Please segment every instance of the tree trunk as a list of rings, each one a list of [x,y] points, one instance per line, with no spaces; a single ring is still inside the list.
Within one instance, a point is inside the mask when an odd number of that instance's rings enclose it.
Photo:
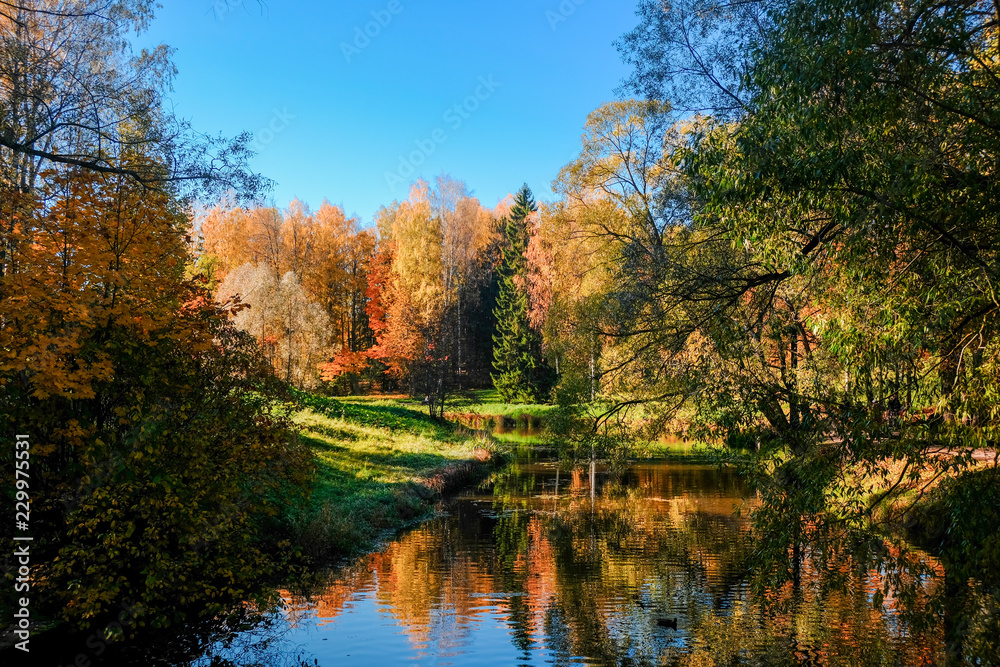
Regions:
[[[442,421],[444,417],[446,394],[445,374],[447,369],[447,363],[441,363],[441,371],[438,378],[438,385],[437,389],[438,393],[439,413],[439,417]]]
[[[907,402],[906,407],[908,411],[912,412],[913,398],[913,387],[914,381],[912,364],[910,364],[906,372],[907,394]]]
[[[462,295],[460,290],[457,298],[456,347],[458,385],[459,391],[464,389],[463,371],[464,369],[463,352],[462,319]]]
[[[596,363],[594,347],[592,343],[591,347],[591,351],[589,368],[590,390],[590,401],[594,402],[596,395],[596,373],[595,369]]]
[[[958,362],[959,350],[952,350],[944,355],[939,367],[940,387],[941,396],[945,399],[946,404],[951,404],[951,399],[957,385],[959,367]]]
[[[589,472],[590,482],[590,494],[592,505],[595,497],[596,467],[595,452],[592,446]]]

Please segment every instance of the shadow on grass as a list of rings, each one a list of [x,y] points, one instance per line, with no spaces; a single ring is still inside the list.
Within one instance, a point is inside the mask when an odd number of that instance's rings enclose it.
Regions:
[[[369,448],[358,450],[302,433],[301,440],[312,448],[321,460],[319,475],[323,481],[335,481],[343,487],[342,491],[351,492],[358,491],[365,487],[380,488],[402,483],[406,481],[391,481],[392,477],[418,477],[455,463],[455,459],[428,452],[406,452],[388,449],[378,450]],[[317,488],[321,495],[325,489]]]
[[[316,455],[317,474],[311,500],[308,507],[290,517],[297,545],[316,564],[330,563],[374,548],[378,541],[429,515],[442,495],[486,478],[496,462],[484,459],[469,461],[475,452],[469,436],[450,424],[438,422],[419,412],[402,406],[352,403],[330,398],[300,394],[298,403],[313,414],[303,426],[302,440]]]
[[[456,433],[453,425],[433,419],[425,413],[416,409],[402,406],[370,403],[360,403],[302,393],[298,395],[300,404],[318,414],[331,418],[348,420],[360,426],[398,430],[404,430],[439,439],[446,439]]]

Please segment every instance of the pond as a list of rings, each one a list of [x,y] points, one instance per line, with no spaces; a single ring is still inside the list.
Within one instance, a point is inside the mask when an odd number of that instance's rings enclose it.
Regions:
[[[940,632],[914,636],[892,611],[873,612],[870,597],[881,583],[876,573],[855,583],[848,593],[825,593],[807,583],[802,601],[785,613],[767,612],[751,603],[744,565],[746,520],[733,513],[736,508],[749,509],[751,502],[737,475],[709,466],[675,463],[642,463],[616,477],[599,470],[592,478],[586,470],[560,471],[552,461],[518,463],[490,486],[446,502],[440,515],[335,574],[320,590],[304,599],[283,592],[284,608],[273,614],[269,628],[244,633],[228,646],[217,645],[195,665],[505,665],[907,665],[936,664],[942,644]]]

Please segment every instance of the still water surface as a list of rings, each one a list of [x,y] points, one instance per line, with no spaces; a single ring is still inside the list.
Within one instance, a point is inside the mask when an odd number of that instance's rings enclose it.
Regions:
[[[229,647],[217,646],[196,665],[503,665],[909,665],[934,664],[942,641],[939,635],[911,636],[892,612],[873,612],[869,601],[878,577],[855,582],[851,593],[821,595],[812,587],[794,610],[776,616],[750,604],[743,564],[746,520],[733,513],[738,508],[749,509],[751,502],[737,476],[710,466],[670,463],[640,463],[618,478],[599,472],[592,481],[586,471],[559,471],[554,463],[530,462],[515,466],[492,486],[446,502],[441,515],[337,573],[321,590],[305,599],[285,594],[285,605],[268,630],[250,631]]]

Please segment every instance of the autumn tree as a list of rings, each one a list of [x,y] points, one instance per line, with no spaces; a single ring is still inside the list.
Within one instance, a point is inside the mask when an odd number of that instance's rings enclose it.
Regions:
[[[468,192],[465,184],[441,174],[436,180],[434,189],[424,180],[415,184],[407,201],[395,203],[379,212],[378,222],[382,259],[392,264],[388,276],[380,269],[372,284],[381,288],[369,296],[378,343],[373,349],[372,355],[388,364],[395,376],[407,378],[411,392],[426,396],[432,413],[442,414],[445,394],[452,388],[467,382],[472,333],[475,327],[473,315],[478,311],[480,292],[486,281],[485,276],[492,267],[487,258],[487,250],[492,238],[493,218]]]
[[[310,299],[294,272],[288,272],[278,281],[267,266],[246,264],[227,275],[218,287],[216,297],[221,303],[237,298],[248,307],[240,311],[234,318],[235,327],[255,337],[280,378],[300,388],[316,388],[320,367],[329,351],[329,320],[321,306]]]
[[[228,319],[242,304],[216,305],[199,279],[187,280],[186,196],[233,189],[241,199],[254,198],[267,183],[247,169],[249,134],[232,141],[197,135],[162,104],[174,72],[165,45],[135,53],[127,41],[129,31],[142,32],[152,18],[154,4],[143,0],[112,2],[0,2],[0,376],[0,429],[7,440],[26,432],[31,443],[32,604],[39,619],[67,621],[77,628],[102,627],[130,603],[139,627],[164,626],[224,611],[254,595],[282,559],[277,542],[287,527],[277,517],[303,498],[312,466],[308,454],[296,444],[276,405],[280,391],[253,340],[234,329]],[[4,520],[13,526],[16,484],[4,484]],[[3,450],[4,466],[14,470],[13,451]],[[2,595],[0,606],[10,607],[9,593]]]
[[[384,373],[395,381],[402,382],[409,378],[410,365],[417,357],[417,331],[412,327],[413,321],[408,316],[404,293],[397,293],[392,269],[394,253],[392,243],[382,243],[369,267],[366,296],[367,300],[366,312],[376,341],[366,353],[368,358],[384,365]],[[412,326],[404,328],[403,323],[408,323]]]
[[[619,211],[607,203],[584,206],[566,200],[551,206],[544,206],[533,225],[527,253],[528,277],[529,322],[532,328],[542,332],[547,359],[554,368],[562,391],[572,393],[575,400],[594,401],[601,397],[605,349],[608,342],[605,332],[607,293],[613,283],[612,274],[617,265],[614,247],[593,233],[599,219],[607,223],[607,216],[619,216]]]
[[[369,275],[369,318],[377,341],[367,352],[368,357],[385,365],[385,374],[408,389],[412,395],[416,393],[416,372],[424,351],[424,340],[409,294],[396,279],[393,270],[393,252],[391,246],[380,251]]]
[[[465,184],[445,175],[436,178],[436,189],[433,203],[435,215],[442,220],[442,265],[445,300],[445,326],[452,330],[448,337],[452,340],[451,373],[460,386],[469,378],[470,338],[470,316],[479,313],[481,290],[492,268],[488,251],[494,235],[494,223],[492,215],[481,206],[478,200],[470,195]]]
[[[347,219],[342,209],[324,203],[316,215],[316,261],[305,279],[306,288],[317,297],[326,310],[331,322],[331,349],[327,361],[322,367],[324,381],[328,383],[346,382],[351,394],[359,392],[361,378],[370,377],[375,371],[370,369],[366,352],[376,343],[368,312],[368,290],[369,270],[376,251],[376,236],[369,230],[361,230],[356,219]]]
[[[277,563],[274,540],[284,530],[276,517],[306,485],[310,467],[308,455],[298,448],[272,402],[277,396],[267,364],[251,339],[236,331],[201,283],[185,281],[186,219],[175,197],[140,186],[123,174],[42,173],[39,196],[3,197],[0,210],[15,235],[14,252],[0,280],[0,428],[5,434],[28,433],[31,440],[33,562],[37,576],[33,598],[39,616],[65,620],[83,628],[101,626],[119,613],[121,603],[131,603],[141,624],[160,626],[219,612],[253,594]],[[5,485],[4,519],[12,521],[14,484]],[[13,469],[12,452],[5,462]]]
[[[333,345],[355,354],[370,347],[372,340],[366,314],[366,296],[368,267],[375,250],[375,236],[371,231],[361,229],[359,220],[345,217],[343,209],[325,202],[314,216],[314,237],[313,258],[303,276],[303,284],[325,309],[333,327]]]
[[[281,276],[285,264],[282,231],[284,218],[279,210],[272,208],[241,208],[229,197],[197,216],[194,223],[201,240],[199,262],[210,259],[217,265],[218,277],[223,279],[228,272],[246,264],[266,265],[277,279]]]

